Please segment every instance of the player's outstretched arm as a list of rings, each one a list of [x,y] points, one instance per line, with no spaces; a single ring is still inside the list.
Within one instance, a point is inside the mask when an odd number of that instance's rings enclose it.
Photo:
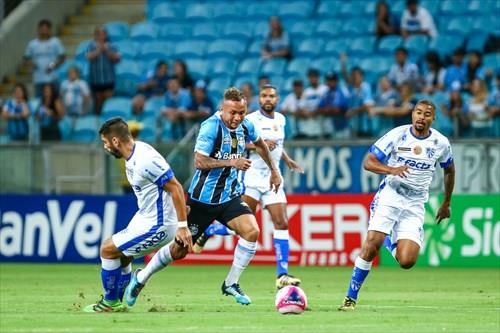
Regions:
[[[285,149],[283,149],[281,159],[284,160],[290,170],[301,173],[304,173],[304,169],[295,161],[289,157],[290,156],[286,153]]]
[[[266,143],[263,139],[259,137],[254,143],[255,144],[257,153],[259,154],[271,170],[270,185],[271,190],[277,192],[281,183],[281,176],[273,160],[269,149]]]
[[[442,220],[451,216],[450,209],[451,198],[454,187],[455,177],[455,168],[453,163],[444,169],[444,185],[445,187],[444,200],[442,204],[437,213],[436,218],[438,225]]]
[[[369,153],[363,164],[364,169],[378,174],[387,174],[399,176],[405,179],[409,168],[407,165],[396,167],[391,167],[383,163],[372,153]]]
[[[187,224],[187,212],[185,199],[184,192],[182,186],[174,176],[163,186],[164,190],[170,192],[172,196],[172,200],[174,205],[179,223],[179,225],[176,236],[176,239],[180,242],[186,247],[187,247],[189,252],[192,252],[192,237]]]

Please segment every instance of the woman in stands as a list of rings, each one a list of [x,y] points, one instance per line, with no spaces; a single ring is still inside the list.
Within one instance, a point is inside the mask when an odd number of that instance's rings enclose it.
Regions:
[[[21,141],[28,140],[29,136],[29,132],[28,119],[30,114],[30,110],[27,103],[28,99],[27,90],[23,84],[16,84],[13,91],[12,98],[5,103],[1,111],[2,118],[6,120],[8,133],[10,140],[17,141]]]
[[[193,86],[193,81],[189,74],[189,72],[186,63],[182,60],[177,59],[173,64],[174,76],[175,77],[179,80],[181,87],[185,89],[192,90]]]
[[[390,11],[389,5],[383,1],[379,1],[376,6],[376,17],[375,32],[377,37],[380,38],[384,36],[391,35],[399,34],[399,24],[398,20]]]
[[[490,113],[489,114],[487,101],[488,93],[487,85],[484,80],[474,79],[471,85],[471,91],[472,95],[465,106],[466,113],[471,122],[472,135],[475,137],[487,137],[491,136],[492,125],[493,125]]]
[[[284,29],[278,17],[274,16],[270,18],[269,24],[270,28],[269,32],[264,41],[262,47],[262,59],[279,58],[291,58],[290,47],[290,42],[288,34]]]
[[[426,67],[424,70],[423,81],[424,79],[424,92],[431,95],[438,91],[444,90],[444,79],[446,71],[441,64],[440,58],[438,53],[434,51],[429,51],[426,55]]]
[[[59,128],[59,122],[64,116],[64,110],[62,101],[57,94],[53,85],[49,83],[43,86],[41,103],[36,112],[36,117],[40,126],[40,139],[43,141],[61,141],[61,132]]]

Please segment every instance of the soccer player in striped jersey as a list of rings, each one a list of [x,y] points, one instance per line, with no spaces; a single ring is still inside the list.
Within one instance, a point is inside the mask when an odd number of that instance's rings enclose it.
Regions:
[[[191,235],[187,227],[186,208],[183,188],[174,175],[173,171],[163,157],[152,147],[146,143],[134,140],[126,122],[120,118],[112,118],[104,123],[99,131],[105,150],[116,158],[126,158],[126,174],[137,198],[138,210],[126,228],[103,242],[100,251],[102,265],[101,274],[102,283],[105,293],[101,300],[84,308],[84,312],[119,312],[127,309],[121,301],[126,288],[131,278],[131,263],[134,258],[143,256],[160,248],[151,261],[150,270],[158,270],[163,267],[162,262],[166,246],[176,237],[177,241],[188,249],[192,246]]]
[[[426,100],[421,100],[416,104],[412,113],[412,124],[396,127],[374,143],[364,164],[365,169],[372,172],[385,175],[371,204],[371,214],[368,226],[368,233],[360,254],[356,259],[347,294],[339,310],[350,311],[355,309],[359,291],[372,266],[372,262],[383,245],[389,250],[402,268],[409,269],[416,263],[424,238],[423,228],[425,209],[424,205],[428,198],[429,187],[437,164],[444,169],[444,185],[445,189],[444,200],[436,215],[437,224],[450,216],[450,204],[454,183],[455,168],[450,143],[446,137],[431,127],[435,117],[435,104]]]
[[[281,176],[272,158],[267,145],[259,135],[253,124],[245,118],[247,111],[247,102],[244,95],[235,87],[225,90],[221,110],[202,123],[196,142],[194,156],[196,171],[190,186],[188,204],[190,211],[188,215],[188,223],[194,243],[215,219],[233,230],[240,238],[235,249],[233,263],[228,275],[221,285],[222,294],[233,296],[237,303],[247,305],[251,303],[251,299],[244,293],[238,283],[240,276],[255,254],[258,236],[260,232],[254,215],[248,205],[241,200],[243,187],[238,178],[238,172],[247,170],[252,162],[244,157],[246,144],[252,142],[270,170],[269,188],[276,192],[280,189],[281,181]],[[135,273],[126,292],[127,303],[132,306],[151,273],[143,274],[141,270],[136,277]],[[188,248],[176,240],[170,247],[162,261],[165,266],[175,260],[180,260],[188,254]],[[149,263],[144,270],[148,270]]]

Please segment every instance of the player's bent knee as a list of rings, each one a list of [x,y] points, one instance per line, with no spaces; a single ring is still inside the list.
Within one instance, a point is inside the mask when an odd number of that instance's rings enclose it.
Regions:
[[[275,220],[274,226],[275,230],[288,230],[288,221],[285,219],[280,219],[276,221]]]
[[[258,239],[260,233],[260,229],[257,226],[245,232],[245,234],[241,236],[244,239],[250,242],[256,242]]]
[[[416,262],[414,261],[401,261],[403,262],[399,262],[401,268],[405,269],[409,269],[413,267],[414,266]]]
[[[187,248],[182,247],[178,245],[178,244],[174,242],[171,246],[170,249],[171,255],[173,260],[178,260],[182,259],[186,256],[188,252]]]

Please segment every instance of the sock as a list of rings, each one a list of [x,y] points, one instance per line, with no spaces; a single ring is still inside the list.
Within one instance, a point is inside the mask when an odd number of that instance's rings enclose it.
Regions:
[[[131,279],[132,271],[132,265],[131,263],[126,266],[121,268],[121,275],[118,286],[118,296],[121,301],[122,301],[125,290]]]
[[[396,257],[397,241],[396,243],[392,243],[391,236],[389,235],[387,235],[384,240],[383,246],[384,244],[384,246],[395,259],[397,260]]]
[[[173,260],[170,251],[170,245],[166,245],[160,248],[149,262],[144,269],[143,269],[137,274],[137,278],[138,282],[142,284],[146,284],[146,283],[153,274],[169,265]]]
[[[208,236],[219,235],[224,235],[222,236],[229,235],[233,234],[235,233],[224,225],[218,222],[216,222],[208,226],[204,233]]]
[[[356,300],[358,296],[358,293],[360,289],[372,266],[372,262],[366,261],[359,257],[357,257],[355,261],[355,267],[354,267],[349,287],[347,292],[347,296],[351,298]]]
[[[102,265],[101,276],[103,287],[105,292],[104,299],[109,302],[114,302],[118,301],[118,286],[121,274],[121,267],[120,259],[106,259],[101,257]]]
[[[289,230],[274,230],[273,239],[274,246],[275,250],[277,269],[277,276],[280,277],[281,275],[288,274],[288,268],[289,246]]]
[[[250,242],[240,238],[237,245],[235,249],[233,263],[231,268],[225,280],[225,285],[228,286],[238,282],[240,277],[242,273],[249,263],[253,257],[256,251],[257,243],[255,242]]]

